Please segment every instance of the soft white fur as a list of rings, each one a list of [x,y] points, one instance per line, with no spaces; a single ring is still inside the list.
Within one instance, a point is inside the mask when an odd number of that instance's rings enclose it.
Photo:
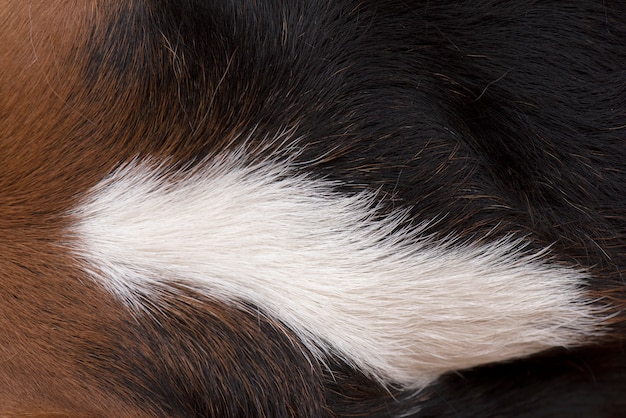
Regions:
[[[524,242],[501,239],[485,245],[442,242],[423,235],[423,227],[399,228],[403,215],[399,212],[381,219],[377,215],[375,192],[348,196],[334,192],[331,183],[295,173],[290,164],[268,161],[250,166],[237,153],[185,173],[175,173],[146,161],[135,161],[120,168],[94,188],[72,214],[77,219],[70,232],[81,240],[77,250],[86,267],[104,286],[136,310],[141,303],[136,296],[141,294],[157,306],[163,290],[171,283],[188,286],[229,303],[244,301],[254,304],[266,315],[287,324],[321,360],[331,351],[382,382],[417,388],[428,384],[444,372],[529,355],[554,346],[568,346],[582,343],[586,337],[600,332],[602,317],[580,287],[587,279],[585,273],[547,261],[547,252],[531,255],[523,252]]]

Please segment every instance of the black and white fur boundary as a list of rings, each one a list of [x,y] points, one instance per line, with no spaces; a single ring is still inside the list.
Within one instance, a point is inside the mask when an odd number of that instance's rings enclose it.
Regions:
[[[626,416],[625,286],[626,250],[626,3],[619,1],[573,1],[251,0],[95,0],[86,2],[10,2],[0,10],[0,71],[0,224],[0,416],[233,417],[449,417]]]

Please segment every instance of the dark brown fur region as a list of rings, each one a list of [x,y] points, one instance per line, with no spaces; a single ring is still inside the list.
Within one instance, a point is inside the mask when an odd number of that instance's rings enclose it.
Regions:
[[[0,8],[0,414],[4,417],[476,417],[626,416],[625,288],[626,244],[626,2],[615,0],[532,1],[302,0],[227,0],[3,1]],[[299,148],[295,163],[304,172],[330,181],[345,195],[371,189],[380,192],[380,216],[404,207],[411,225],[446,214],[425,232],[439,238],[454,233],[464,242],[492,240],[502,236],[530,237],[532,250],[549,246],[556,262],[587,269],[592,277],[586,290],[613,307],[610,332],[582,348],[560,348],[525,359],[452,373],[417,392],[382,385],[332,354],[322,364],[289,329],[253,306],[228,305],[185,288],[146,301],[141,316],[95,283],[69,248],[76,243],[65,232],[80,196],[118,166],[138,155],[167,158],[184,171],[244,142],[264,154]],[[294,139],[270,142],[288,127]]]

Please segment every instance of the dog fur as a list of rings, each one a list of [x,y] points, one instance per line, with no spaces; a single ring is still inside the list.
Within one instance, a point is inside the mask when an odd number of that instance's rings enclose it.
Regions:
[[[623,350],[626,247],[626,6],[618,1],[477,1],[231,0],[5,1],[0,8],[0,284],[0,416],[230,417],[241,416],[391,416],[621,416],[626,410],[626,354]]]

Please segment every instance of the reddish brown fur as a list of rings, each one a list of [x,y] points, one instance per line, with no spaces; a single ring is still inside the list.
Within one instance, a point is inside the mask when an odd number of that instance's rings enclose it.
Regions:
[[[5,1],[0,6],[0,61],[4,64],[0,88],[2,125],[0,181],[0,301],[0,416],[75,417],[104,416],[124,417],[173,416],[181,411],[209,416],[234,414],[238,410],[261,410],[264,406],[236,404],[255,397],[246,392],[286,390],[284,409],[295,415],[321,416],[326,413],[319,383],[322,371],[308,362],[295,339],[277,324],[195,296],[178,305],[162,306],[150,314],[159,321],[138,323],[134,315],[80,271],[79,264],[63,244],[70,244],[64,231],[69,221],[66,214],[81,192],[96,183],[117,164],[138,151],[124,145],[123,131],[116,131],[116,143],[111,142],[112,120],[124,125],[124,116],[140,106],[131,94],[120,98],[113,80],[100,80],[91,91],[83,82],[85,68],[81,60],[92,30],[105,11],[98,2],[39,2]],[[196,380],[195,387],[210,389],[211,400],[193,400],[205,394],[185,393],[187,383]],[[236,381],[247,374],[235,370],[241,367],[268,373],[256,376],[255,383]],[[164,370],[172,370],[171,378],[187,380],[179,385],[181,393],[166,392],[178,384],[165,382]],[[185,340],[177,326],[196,322],[195,326],[186,328],[198,333]],[[141,137],[142,129],[128,131],[128,142]],[[144,141],[143,151],[159,152]],[[211,370],[218,371],[214,382],[201,382],[212,377]],[[301,405],[304,398],[312,399],[311,405]],[[173,152],[166,143],[161,148]]]
[[[74,410],[88,398],[97,399],[104,405],[115,403],[96,391],[87,394],[81,387],[84,377],[77,374],[72,345],[64,343],[93,332],[93,324],[83,321],[71,325],[64,323],[66,318],[75,318],[77,313],[93,318],[93,308],[112,303],[103,300],[97,289],[82,283],[73,267],[71,258],[52,243],[60,238],[64,222],[60,215],[77,189],[62,187],[67,181],[67,167],[58,164],[62,147],[45,149],[42,137],[56,136],[59,145],[64,141],[62,134],[69,126],[48,126],[64,119],[71,126],[74,112],[65,105],[66,86],[78,75],[67,62],[67,48],[72,39],[81,39],[80,25],[87,12],[68,2],[33,3],[13,1],[4,3],[0,9],[0,26],[3,41],[0,45],[0,59],[3,63],[3,81],[0,85],[1,108],[4,134],[0,146],[3,162],[0,172],[1,207],[0,226],[2,230],[0,272],[1,281],[0,330],[2,343],[0,365],[0,411],[2,415],[62,415]],[[100,412],[81,409],[81,414],[88,415]],[[106,324],[108,320],[100,315],[96,323]],[[58,82],[61,74],[64,82]]]
[[[84,64],[81,59],[88,38],[87,30],[96,25],[102,11],[98,2],[40,2],[5,1],[0,8],[0,60],[3,64],[0,87],[0,117],[2,123],[0,182],[0,301],[0,416],[81,416],[140,417],[171,414],[185,408],[172,405],[167,411],[167,393],[159,393],[160,373],[169,367],[191,380],[198,379],[197,367],[217,368],[227,374],[236,367],[250,367],[260,361],[269,374],[256,380],[258,387],[242,386],[241,393],[215,393],[216,400],[209,402],[216,410],[204,412],[211,416],[228,410],[225,404],[259,390],[278,391],[295,389],[304,391],[283,406],[293,413],[323,415],[323,402],[315,402],[319,407],[298,404],[299,397],[322,398],[316,383],[321,377],[321,371],[307,363],[296,342],[264,320],[206,300],[199,307],[198,302],[163,308],[170,315],[162,317],[154,330],[148,324],[138,325],[130,312],[87,278],[63,244],[69,239],[63,232],[68,223],[65,213],[74,205],[79,194],[95,183],[119,161],[137,150],[112,147],[106,137],[111,131],[110,121],[119,122],[133,105],[131,98],[121,107],[109,106],[118,93],[113,84],[99,83],[98,88],[106,111],[88,98],[80,97]],[[201,347],[212,347],[212,357],[191,352],[186,360],[175,348],[186,347],[186,342],[177,340],[176,320],[192,320],[203,321],[194,328],[199,332],[191,338]],[[161,350],[159,337],[169,329],[173,340]],[[205,335],[207,329],[221,329],[231,338],[220,342],[220,334]],[[139,353],[133,365],[120,358],[130,352]],[[275,351],[292,346],[291,358]],[[150,382],[154,385],[145,389],[147,399],[136,399]],[[181,373],[181,361],[190,361],[187,371]],[[153,400],[155,392],[165,399],[160,405]],[[109,114],[109,109],[120,110],[117,115]],[[259,347],[256,351],[244,351],[251,346]],[[82,136],[96,140],[81,141]]]
[[[0,86],[2,128],[4,132],[0,146],[3,162],[0,172],[1,241],[0,292],[0,416],[91,416],[109,413],[114,416],[140,416],[142,411],[134,411],[126,404],[97,389],[94,380],[78,370],[83,340],[88,337],[106,340],[101,330],[117,326],[124,316],[121,308],[77,273],[73,259],[54,243],[60,239],[65,222],[61,214],[70,207],[76,193],[96,178],[86,176],[78,165],[89,164],[88,155],[66,159],[69,152],[64,134],[82,121],[82,116],[67,104],[69,89],[79,78],[77,63],[68,58],[68,50],[75,40],[85,39],[83,27],[89,15],[88,3],[4,1],[0,10],[0,61],[4,64]]]
[[[0,382],[0,416],[30,416],[35,417],[88,416],[137,417],[183,415],[226,416],[264,410],[264,405],[237,405],[238,400],[270,398],[284,400],[282,415],[333,416],[326,404],[334,403],[336,411],[348,415],[364,404],[363,410],[385,413],[392,396],[349,369],[328,377],[318,364],[309,364],[305,351],[283,326],[192,294],[181,304],[171,302],[149,312],[154,321],[138,322],[134,314],[88,278],[68,249],[68,210],[75,206],[81,194],[122,162],[138,154],[164,156],[185,162],[201,151],[199,142],[180,140],[190,133],[180,132],[183,119],[194,135],[201,124],[217,149],[224,146],[247,118],[185,113],[184,105],[171,114],[174,106],[158,102],[159,95],[135,94],[133,87],[156,90],[160,85],[130,86],[115,78],[114,72],[96,74],[97,80],[86,80],[88,48],[106,42],[108,18],[121,13],[112,9],[132,8],[136,2],[85,1],[41,1],[3,0],[0,6],[0,115],[2,134],[0,138]],[[597,275],[606,279],[597,293],[611,301],[618,311],[624,304],[624,287],[611,264],[595,266]],[[206,400],[203,393],[169,393],[178,387],[184,392],[186,387],[175,379],[191,381],[190,387],[205,387],[213,398]],[[621,257],[623,236],[607,236],[607,247]],[[165,48],[150,58],[168,64],[174,59]],[[140,117],[149,98],[155,117],[145,120]],[[438,387],[422,392],[423,401],[438,398]],[[213,91],[218,87],[210,84],[221,77],[219,73],[202,86],[202,91]],[[154,126],[154,120],[171,119],[178,124]],[[583,254],[588,249],[574,242],[572,251]],[[247,370],[254,370],[254,379],[241,381]],[[202,98],[196,109],[206,110],[208,98]],[[141,28],[134,26],[126,29],[140,38]],[[551,245],[550,236],[539,238],[539,245]],[[228,68],[229,55],[223,57],[223,67]],[[474,223],[478,231],[489,227]],[[230,112],[246,113],[245,107]],[[142,55],[136,59],[152,62]],[[151,136],[162,142],[145,139]],[[187,334],[178,335],[182,327]]]

